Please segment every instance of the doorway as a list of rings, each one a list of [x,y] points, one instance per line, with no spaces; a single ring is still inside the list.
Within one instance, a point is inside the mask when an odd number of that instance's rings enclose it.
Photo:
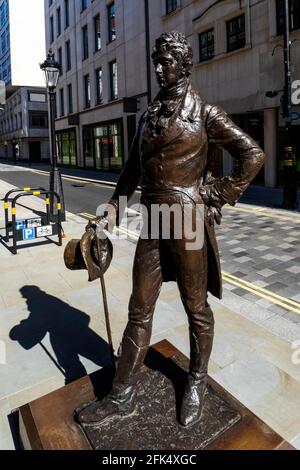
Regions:
[[[40,141],[35,141],[37,142],[29,142],[29,159],[31,163],[40,163],[41,161],[41,145]]]

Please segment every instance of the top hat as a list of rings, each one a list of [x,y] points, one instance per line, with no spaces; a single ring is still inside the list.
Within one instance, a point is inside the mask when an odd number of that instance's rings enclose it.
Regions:
[[[99,239],[97,237],[94,229],[87,229],[86,231],[80,240],[76,239],[71,240],[66,246],[64,253],[64,261],[67,268],[71,270],[76,270],[87,269],[89,277],[89,281],[93,281],[101,276],[103,276],[109,267],[113,256],[113,247],[109,238]]]

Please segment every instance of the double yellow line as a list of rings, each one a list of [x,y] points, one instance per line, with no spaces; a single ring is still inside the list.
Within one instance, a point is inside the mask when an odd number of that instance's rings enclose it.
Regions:
[[[243,289],[257,296],[270,301],[275,304],[280,306],[290,311],[300,314],[300,303],[282,296],[266,289],[258,286],[248,281],[243,280],[225,271],[222,271],[222,276],[223,280]]]
[[[235,276],[225,271],[222,271],[222,279],[227,282],[243,289],[261,298],[268,300],[273,303],[287,310],[300,314],[300,303],[275,293],[264,288],[258,286],[253,283],[246,281]],[[139,239],[139,234],[121,226],[117,227],[117,229],[119,232],[124,234],[136,241]],[[91,219],[95,217],[91,214],[85,213],[81,213],[77,214],[85,218]]]
[[[300,217],[290,217],[283,214],[277,213],[272,212],[274,211],[267,211],[263,208],[257,207],[250,209],[245,208],[238,206],[234,206],[234,207],[227,205],[226,205],[223,210],[235,211],[247,213],[254,215],[263,216],[270,218],[278,219],[280,220],[292,222],[296,224],[300,224]]]

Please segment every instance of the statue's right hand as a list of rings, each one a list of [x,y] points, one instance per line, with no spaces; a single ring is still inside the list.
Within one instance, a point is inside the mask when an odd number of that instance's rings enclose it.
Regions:
[[[95,230],[97,234],[97,232],[103,232],[103,230],[108,230],[111,234],[116,224],[117,214],[117,207],[109,202],[107,205],[97,207],[97,216],[93,219],[91,219],[86,227],[86,230],[91,229]],[[100,207],[100,214],[99,211],[99,207]]]

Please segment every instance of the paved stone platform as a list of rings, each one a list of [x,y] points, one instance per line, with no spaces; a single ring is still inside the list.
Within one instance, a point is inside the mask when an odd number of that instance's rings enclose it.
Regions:
[[[87,403],[96,397],[101,400],[109,390],[112,377],[111,368],[105,368],[89,377],[85,377],[22,407],[20,411],[20,422],[21,436],[25,449],[42,450],[80,450],[92,448],[96,450],[203,450],[292,450],[291,446],[214,381],[209,377],[202,415],[200,421],[189,427],[184,427],[179,424],[176,417],[180,404],[186,377],[185,369],[188,364],[187,358],[165,339],[149,349],[144,369],[136,386],[137,390],[136,405],[133,413],[128,416],[114,416],[106,422],[96,426],[83,426],[83,431],[74,420],[74,409],[83,402]]]

